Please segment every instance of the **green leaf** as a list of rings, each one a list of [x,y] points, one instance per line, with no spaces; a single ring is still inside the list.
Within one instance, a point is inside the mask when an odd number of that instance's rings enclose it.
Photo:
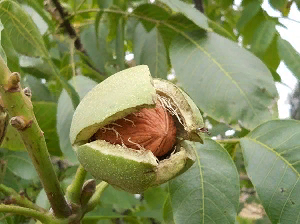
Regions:
[[[37,174],[33,165],[27,153],[28,152],[20,152],[16,153],[10,153],[6,156],[4,158],[7,162],[7,169],[9,170],[17,176],[18,176],[24,179],[31,180],[37,177]]]
[[[42,39],[42,37],[32,19],[22,9],[17,3],[11,1],[5,0],[0,3],[0,18],[2,22],[5,29],[7,29],[7,33],[9,33],[9,37],[14,45],[15,50],[22,54],[29,56],[34,57],[40,56],[47,57],[48,54]]]
[[[190,20],[183,15],[181,14],[177,14],[179,15],[172,16],[167,20],[163,23],[158,26],[157,27],[163,38],[165,43],[166,49],[169,49],[172,42],[175,37],[182,32],[192,31],[199,30],[199,27],[196,25]]]
[[[119,214],[115,212],[115,208],[112,207],[114,206],[109,205],[105,205],[104,207],[102,203],[101,206],[97,206],[94,210],[86,214],[83,219],[83,224],[91,224],[95,223],[108,224],[112,224],[111,220],[113,219],[124,218],[125,216],[119,213]],[[100,222],[96,222],[100,220],[102,221]],[[109,220],[104,220],[107,219]],[[109,222],[104,222],[107,221]]]
[[[35,203],[39,206],[47,210],[50,209],[50,204],[48,200],[47,196],[44,189],[42,189],[39,193],[36,199],[36,202]]]
[[[10,70],[14,72],[21,72],[20,66],[19,63],[19,58],[13,46],[9,37],[8,38],[7,30],[5,29],[1,31],[1,44],[5,52],[7,59],[7,65]]]
[[[298,10],[300,10],[300,0],[295,0],[294,2],[296,3]]]
[[[96,16],[95,19],[95,24],[94,22],[95,30],[96,40],[99,39],[99,29],[101,22],[100,22],[102,17],[104,13],[103,11],[99,11]]]
[[[232,6],[234,1],[232,0],[218,0],[216,1],[222,8],[226,9],[230,6]]]
[[[60,148],[63,153],[68,160],[77,165],[78,161],[74,151],[73,150],[69,137],[71,123],[73,114],[75,110],[74,110],[72,106],[72,102],[69,96],[65,90],[61,93],[58,101],[57,112],[57,131],[59,138],[59,142]],[[85,94],[93,88],[97,83],[83,76],[76,76],[69,82],[72,84],[79,94],[81,99],[83,98]]]
[[[111,186],[110,186],[102,193],[101,198],[101,203],[105,204],[109,204],[116,208],[117,211],[120,211],[124,209],[130,209],[140,203],[139,200],[137,200],[133,194],[121,190],[117,190]]]
[[[112,2],[111,0],[97,0],[97,1],[99,8],[107,8],[111,6]]]
[[[62,154],[59,147],[59,141],[58,136],[56,130],[56,119],[57,103],[53,102],[33,102],[34,112],[35,115],[38,123],[40,127],[44,133],[44,135],[47,145],[48,150],[51,155],[61,156]]]
[[[39,78],[43,78],[50,79],[51,76],[54,75],[62,86],[68,93],[71,97],[72,99],[72,103],[73,107],[77,107],[79,103],[79,97],[77,93],[74,89],[67,81],[59,72],[59,70],[55,65],[53,61],[49,58],[45,60],[41,60],[40,58],[33,58],[24,56],[20,56],[20,62],[23,71]]]
[[[174,67],[176,76],[178,83],[191,97],[200,109],[214,119],[218,121],[224,121],[228,124],[241,124],[244,128],[252,129],[264,121],[271,119],[273,115],[272,105],[276,103],[277,93],[273,79],[270,73],[264,64],[257,58],[244,49],[239,47],[237,44],[214,33],[192,32],[194,33],[182,33],[172,42],[170,52],[171,62]]]
[[[139,23],[140,21],[133,17],[129,17],[126,22],[125,33],[125,38],[127,42],[127,50],[131,50],[132,52],[132,44],[134,36],[134,32],[136,27]]]
[[[137,65],[148,65],[150,70],[151,75],[154,77],[162,78],[166,79],[168,70],[167,53],[163,40],[160,34],[156,28],[154,28],[148,33],[140,22],[135,29],[134,38],[134,58]]]
[[[237,28],[240,32],[244,27],[259,11],[261,9],[259,1],[254,1],[246,5],[239,20],[236,25]]]
[[[84,48],[87,52],[88,56],[92,59],[92,61],[95,66],[99,71],[104,72],[105,70],[105,66],[106,62],[110,60],[111,56],[107,48],[107,44],[106,39],[108,35],[108,31],[107,26],[105,23],[101,23],[98,35],[99,35],[99,39],[96,39],[95,28],[94,26],[90,26],[82,31],[80,37]]]
[[[40,34],[43,35],[46,33],[49,27],[48,25],[43,19],[36,11],[36,10],[29,5],[25,4],[26,5],[22,5],[22,7],[28,14],[36,25],[38,29]]]
[[[18,177],[8,169],[6,169],[6,171],[2,184],[3,184],[8,187],[10,187],[17,191],[18,193],[22,188],[23,190],[23,187],[19,180],[19,177]]]
[[[209,25],[213,30],[216,33],[234,41],[236,41],[237,38],[234,33],[232,28],[230,27],[229,26],[227,22],[225,20],[224,24],[220,25],[219,23],[212,20],[209,20]],[[228,27],[228,29],[225,28]]]
[[[32,93],[31,101],[52,101],[54,100],[49,90],[46,85],[41,82],[41,80],[29,75],[26,75],[22,84],[22,86],[24,86],[29,87]]]
[[[173,216],[173,211],[171,202],[171,198],[170,195],[168,195],[165,201],[163,209],[163,215],[164,223],[167,224],[175,224]]]
[[[275,9],[277,9],[281,11],[281,9],[282,11],[286,3],[286,0],[269,0],[270,5]]]
[[[53,102],[48,102],[34,101],[33,104],[34,113],[40,127],[44,133],[44,135],[47,145],[50,154],[52,155],[61,156],[61,152],[59,146],[59,142],[56,130],[56,108],[57,104]],[[13,151],[24,151],[25,147],[21,138],[17,130],[10,125],[8,125],[7,132],[2,143],[1,147],[6,148]]]
[[[52,71],[52,73],[60,82],[67,91],[70,96],[71,96],[74,108],[78,105],[79,101],[78,94],[74,90],[67,82],[64,78],[59,75],[59,71],[55,66],[53,62],[49,57],[49,54],[44,44],[42,37],[33,21],[29,15],[23,11],[21,7],[17,3],[7,0],[0,2],[0,19],[2,22],[4,27],[7,31],[9,33],[9,37],[12,42],[14,47],[16,51],[24,55],[32,57],[43,57],[49,65]]]
[[[101,22],[100,22],[103,15],[104,11],[99,11],[96,16],[95,19],[95,29],[96,39],[100,38],[99,37],[99,27],[101,24]],[[112,4],[113,2],[110,0],[97,0],[98,5],[100,9],[105,9],[109,8]]]
[[[47,80],[48,80],[52,77],[53,73],[52,67],[46,62],[40,58],[21,56],[23,55],[19,56],[19,61],[22,71],[31,75],[38,78],[43,78]]]
[[[273,78],[273,80],[277,82],[281,82],[281,77],[280,76],[274,69],[270,68],[269,69],[272,74]]]
[[[163,215],[162,211],[164,204],[165,201],[168,195],[168,193],[161,187],[152,187],[143,193],[144,198],[144,202],[146,202],[145,207],[146,208],[142,210],[137,212],[134,212],[134,215],[139,217],[152,218],[157,220],[161,222],[163,222]]]
[[[209,131],[212,137],[213,136],[218,136],[218,135],[223,137],[227,136],[225,134],[225,132],[232,129],[227,125],[223,123],[219,122],[216,122],[216,124],[212,125],[212,129],[209,130]],[[208,119],[211,120],[213,119]]]
[[[39,15],[47,24],[52,30],[54,27],[54,23],[51,17],[44,9],[44,4],[39,4],[41,3],[35,0],[25,0],[25,4],[26,4],[33,8]]]
[[[300,56],[299,54],[288,41],[278,38],[277,43],[278,50],[280,58],[284,61],[287,66],[299,80],[300,78]]]
[[[241,140],[241,144],[247,172],[258,193],[260,199],[272,223],[276,223],[287,224],[299,222],[300,200],[299,196],[300,192],[300,145],[299,141],[300,137],[300,122],[295,120],[273,120],[260,125]]]
[[[247,46],[252,44],[254,33],[262,22],[267,20],[271,18],[266,15],[265,16],[263,9],[260,8],[258,13],[240,30],[240,33],[242,37],[242,42],[244,47],[246,48]]]
[[[108,41],[106,42],[112,42],[116,39],[117,31],[117,26],[119,18],[123,17],[125,15],[118,13],[114,14],[110,13],[107,13],[103,19],[103,21],[108,21],[106,22],[107,26],[109,32],[106,40]],[[110,7],[115,10],[119,10],[121,9],[115,6]]]
[[[81,67],[82,71],[82,74],[84,74],[84,76],[91,78],[91,79],[96,81],[99,82],[105,80],[104,75],[100,74],[100,73],[89,66],[84,62],[85,63],[78,63],[77,65]],[[105,75],[109,76],[106,68],[106,72]]]
[[[133,11],[133,14],[139,16],[136,18],[140,18],[145,28],[148,32],[152,30],[155,26],[156,24],[144,18],[153,19],[161,22],[166,20],[170,17],[170,13],[166,11],[166,9],[153,4],[143,4],[139,6]]]
[[[60,61],[60,74],[68,80],[72,78],[73,74],[73,66],[74,66],[76,70],[78,63],[75,63],[75,59],[72,63],[71,57],[74,57],[74,55],[71,56],[69,52],[65,52],[65,53],[62,57]]]
[[[25,147],[17,130],[14,128],[9,124],[7,127],[7,130],[5,136],[1,145],[1,148],[5,148],[14,151],[24,151],[25,149]]]
[[[159,208],[161,209],[168,195],[168,193],[161,187],[152,187],[144,192],[144,198],[148,206],[153,209]]]
[[[273,21],[271,20],[268,20],[264,21],[259,25],[254,34],[252,43],[251,47],[251,51],[257,55],[260,55],[264,53],[270,45],[276,33],[277,32],[275,27],[276,25],[277,24]]]
[[[196,148],[196,154],[197,158],[195,163],[189,170],[173,180],[169,181],[169,189],[173,211],[174,220],[176,224],[186,223],[193,224],[218,223],[225,224],[234,223],[239,205],[239,177],[235,166],[227,151],[220,145],[211,139],[206,139],[204,145],[198,144],[200,143],[195,144]]]
[[[116,61],[119,68],[118,70],[124,70],[125,68],[125,60],[124,43],[124,24],[125,22],[123,17],[121,17],[117,20],[117,24],[116,42]]]
[[[190,4],[188,4],[179,0],[159,0],[169,6],[172,10],[176,12],[181,13],[184,15],[196,24],[201,28],[207,30],[207,31],[211,31],[211,30],[208,25],[208,20],[206,16],[202,13],[201,13]]]
[[[279,36],[280,35],[276,34],[275,35],[271,43],[268,48],[265,52],[263,56],[261,58],[265,64],[269,67],[271,72],[276,71],[280,63],[281,59],[280,59],[278,50],[277,45],[277,40]],[[276,81],[278,81],[277,79]],[[274,75],[273,76],[274,78]]]

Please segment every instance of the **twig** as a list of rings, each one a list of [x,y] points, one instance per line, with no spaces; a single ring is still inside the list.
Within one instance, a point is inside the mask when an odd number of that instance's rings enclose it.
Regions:
[[[16,204],[21,206],[24,207],[36,210],[36,211],[45,212],[46,212],[46,210],[38,206],[29,200],[24,196],[22,196],[19,194],[13,189],[5,186],[6,185],[0,184],[0,192],[1,192],[8,197],[9,195],[14,203],[12,204]]]
[[[230,139],[225,139],[217,140],[215,141],[221,144],[227,144],[225,143],[235,144],[240,142],[240,139],[234,138]]]
[[[84,183],[87,172],[86,171],[80,164],[79,166],[76,173],[74,178],[71,184],[68,186],[66,194],[68,199],[72,202],[76,204],[79,204],[80,202],[80,198],[82,187]]]
[[[63,7],[60,3],[59,0],[52,0],[53,3],[59,13],[59,15],[62,21],[61,26],[65,28],[66,32],[67,32],[71,39],[74,39],[74,45],[77,50],[81,52],[85,55],[87,56],[87,53],[82,44],[80,39],[71,23],[70,24],[69,18],[70,18],[68,14],[65,12]],[[99,73],[103,75],[104,75],[104,71],[100,71],[96,68],[90,63],[88,62],[86,62],[89,67],[90,67]]]
[[[74,57],[74,45],[71,41],[70,52],[71,61],[72,71],[73,77],[76,76],[76,71]]]
[[[195,8],[198,10],[202,13],[204,13],[204,9],[202,0],[194,0]]]
[[[0,145],[1,145],[4,139],[7,129],[8,122],[9,118],[7,113],[3,107],[1,97],[0,98]],[[1,173],[5,172],[3,165],[0,160],[0,184],[1,182]],[[3,168],[3,170],[1,169]]]
[[[87,0],[82,0],[77,7],[76,6],[75,12],[78,11],[85,2]]]
[[[10,124],[17,129],[38,174],[41,182],[44,188],[54,213],[57,218],[65,218],[70,215],[71,211],[65,199],[50,159],[43,132],[40,128],[35,117],[32,104],[30,98],[25,95],[20,84],[20,75],[17,73],[11,73],[2,58],[0,56],[0,92],[3,103],[4,106],[11,117]]]
[[[34,218],[46,224],[60,224],[63,222],[57,220],[53,217],[49,215],[43,213],[29,208],[26,208],[18,206],[10,205],[6,205],[0,204],[0,213],[4,212],[8,213],[12,213],[26,216]]]
[[[246,175],[240,174],[240,178],[239,176],[240,180],[245,180],[250,181],[250,179],[248,175]]]
[[[69,20],[66,19],[68,15],[64,10],[62,6],[58,0],[52,0],[53,3],[57,9],[59,13],[62,20],[62,25],[66,30],[69,35],[72,39],[75,39],[74,44],[75,48],[80,51],[83,52],[85,52],[85,50],[84,50],[81,42],[75,30],[72,26]]]

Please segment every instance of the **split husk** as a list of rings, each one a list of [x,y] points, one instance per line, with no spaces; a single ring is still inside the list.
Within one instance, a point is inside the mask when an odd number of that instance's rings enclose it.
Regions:
[[[203,134],[201,130],[204,126],[201,114],[197,107],[188,95],[175,85],[168,81],[159,79],[152,79],[148,68],[145,64],[124,70],[115,74],[99,84],[86,95],[77,108],[74,114],[71,126],[70,134],[70,138],[79,160],[83,167],[97,179],[103,180],[116,187],[132,193],[141,193],[150,187],[164,183],[182,173],[186,171],[195,161],[195,156],[191,141],[203,142]],[[154,108],[159,101],[172,116],[176,124],[176,142],[173,147],[169,149],[167,154],[159,157],[154,156],[152,152],[142,148],[139,150],[133,149],[123,144],[112,144],[104,140],[93,138],[94,134],[99,130],[104,128],[108,125],[133,113],[137,113],[143,108]]]

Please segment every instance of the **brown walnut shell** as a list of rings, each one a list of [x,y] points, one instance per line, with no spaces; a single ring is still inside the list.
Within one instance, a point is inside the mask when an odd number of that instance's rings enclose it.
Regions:
[[[104,140],[113,144],[125,145],[126,147],[138,150],[143,149],[149,150],[156,156],[162,156],[168,153],[173,147],[176,141],[176,128],[175,123],[170,113],[159,103],[157,103],[156,107],[151,109],[145,108],[141,109],[139,112],[133,113],[106,126],[97,131],[94,136],[95,139]]]

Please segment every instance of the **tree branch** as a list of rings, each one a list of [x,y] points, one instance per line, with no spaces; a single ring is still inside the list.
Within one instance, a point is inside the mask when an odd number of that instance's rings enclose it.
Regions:
[[[83,46],[80,39],[71,23],[70,22],[68,18],[69,18],[69,16],[65,11],[63,7],[60,3],[59,0],[52,0],[53,3],[57,10],[59,14],[59,16],[62,22],[61,21],[61,25],[66,31],[72,40],[73,38],[74,40],[74,45],[77,50],[81,52],[85,55],[88,56],[86,51]],[[103,75],[103,72],[94,67],[91,63],[87,62],[86,62],[89,67],[98,72],[98,73]]]
[[[194,0],[195,8],[198,10],[202,13],[204,13],[204,9],[202,0]]]
[[[80,51],[84,53],[85,53],[85,51],[81,42],[75,30],[72,26],[69,20],[67,19],[68,15],[64,10],[62,6],[58,0],[52,0],[52,1],[59,13],[62,20],[62,25],[65,29],[69,35],[72,39],[75,39],[74,44],[75,48]]]
[[[50,159],[47,147],[43,133],[38,124],[33,111],[33,107],[30,98],[25,95],[20,85],[20,75],[17,73],[11,73],[2,58],[0,56],[0,92],[2,101],[4,106],[11,117],[10,124],[17,129],[20,135],[35,168],[39,176],[41,182],[44,188],[54,213],[57,218],[66,218],[72,213],[65,199]]]
[[[13,189],[5,186],[6,185],[0,184],[0,192],[7,196],[10,196],[13,202],[13,204],[16,204],[20,206],[36,210],[36,211],[45,212],[47,211],[38,206],[29,200],[24,196],[22,196],[19,194]]]

